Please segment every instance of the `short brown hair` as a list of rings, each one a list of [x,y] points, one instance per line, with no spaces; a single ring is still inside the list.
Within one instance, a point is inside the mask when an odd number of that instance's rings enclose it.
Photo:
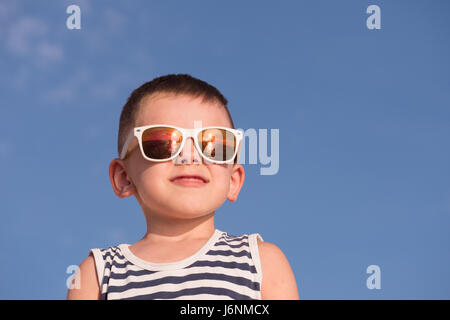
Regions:
[[[128,135],[135,125],[135,121],[139,110],[139,105],[143,98],[152,94],[159,93],[185,94],[194,97],[203,97],[203,102],[219,102],[225,109],[234,130],[234,124],[231,115],[227,106],[228,102],[226,98],[222,95],[218,89],[204,81],[196,78],[188,74],[170,74],[158,77],[150,81],[143,84],[132,92],[122,110],[120,117],[118,140],[118,153],[119,155]]]

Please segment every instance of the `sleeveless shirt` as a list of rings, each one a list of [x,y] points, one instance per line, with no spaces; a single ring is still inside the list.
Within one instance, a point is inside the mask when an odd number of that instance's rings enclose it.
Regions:
[[[94,258],[100,287],[102,300],[121,299],[164,299],[223,300],[227,299],[242,300],[261,300],[261,290],[262,273],[257,242],[257,238],[264,241],[260,234],[256,233],[237,236],[229,235],[225,232],[215,229],[214,233],[201,249],[191,256],[179,261],[167,263],[154,263],[143,260],[133,254],[129,248],[130,244],[122,244],[104,249],[95,248],[90,250]]]

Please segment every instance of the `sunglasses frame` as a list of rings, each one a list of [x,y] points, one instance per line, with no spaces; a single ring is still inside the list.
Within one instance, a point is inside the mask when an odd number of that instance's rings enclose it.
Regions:
[[[239,130],[225,127],[213,126],[190,129],[183,128],[165,124],[155,124],[151,125],[136,127],[129,134],[120,154],[120,159],[124,159],[127,155],[129,146],[133,138],[136,137],[138,141],[139,146],[142,155],[146,160],[154,162],[163,162],[175,159],[183,149],[186,141],[188,138],[192,137],[194,142],[195,147],[200,155],[208,162],[218,164],[227,164],[233,162],[237,155],[237,159],[236,164],[239,160],[240,150],[243,137],[243,132]],[[143,149],[142,138],[143,132],[148,129],[156,127],[164,127],[178,130],[182,135],[182,141],[178,151],[169,158],[165,159],[153,159],[146,156]],[[199,132],[206,129],[222,129],[233,133],[236,139],[236,144],[237,146],[233,155],[229,160],[221,161],[208,158],[203,154],[197,138]]]

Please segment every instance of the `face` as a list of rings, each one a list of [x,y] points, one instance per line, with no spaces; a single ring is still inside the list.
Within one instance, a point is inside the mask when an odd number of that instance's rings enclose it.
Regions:
[[[198,152],[192,139],[187,139],[180,154],[173,160],[162,162],[152,162],[145,159],[142,155],[135,137],[129,147],[129,151],[125,160],[114,159],[110,165],[110,176],[114,191],[120,197],[135,195],[145,214],[152,214],[177,219],[183,219],[196,218],[213,212],[220,207],[227,198],[231,201],[235,201],[244,181],[244,171],[242,166],[238,164],[212,164],[205,161]],[[220,104],[202,102],[202,99],[183,95],[157,94],[143,99],[136,120],[135,127],[156,124],[166,124],[184,128],[195,128],[194,121],[201,121],[201,127],[214,126],[231,127],[226,111]],[[183,174],[201,175],[209,181],[201,185],[182,184],[172,181],[173,178]]]

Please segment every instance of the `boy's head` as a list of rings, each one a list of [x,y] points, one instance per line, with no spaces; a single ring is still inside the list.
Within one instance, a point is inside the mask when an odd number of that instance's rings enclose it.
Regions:
[[[122,110],[120,118],[118,140],[118,153],[120,154],[123,145],[129,133],[136,125],[137,116],[141,108],[143,98],[147,98],[165,93],[173,95],[184,95],[192,97],[201,97],[204,102],[219,105],[225,111],[230,123],[228,126],[234,129],[234,124],[227,106],[228,101],[215,87],[203,81],[186,74],[171,74],[159,77],[145,83],[133,91],[127,101]]]
[[[110,178],[115,193],[120,197],[135,195],[145,214],[161,215],[167,218],[196,218],[213,212],[220,207],[227,198],[231,201],[235,201],[244,181],[244,169],[235,160],[235,164],[213,164],[205,162],[194,146],[192,139],[187,139],[179,155],[172,161],[156,162],[148,161],[142,155],[135,136],[128,147],[126,156],[123,160],[116,158],[110,162]],[[205,82],[185,74],[170,75],[157,78],[144,84],[132,92],[121,112],[118,140],[118,152],[120,153],[130,132],[136,127],[155,124],[165,124],[188,129],[195,128],[194,122],[201,121],[202,127],[216,126],[234,128],[225,97],[214,87]],[[193,185],[174,183],[173,178],[181,175],[198,175],[204,178],[206,182],[200,185]]]

